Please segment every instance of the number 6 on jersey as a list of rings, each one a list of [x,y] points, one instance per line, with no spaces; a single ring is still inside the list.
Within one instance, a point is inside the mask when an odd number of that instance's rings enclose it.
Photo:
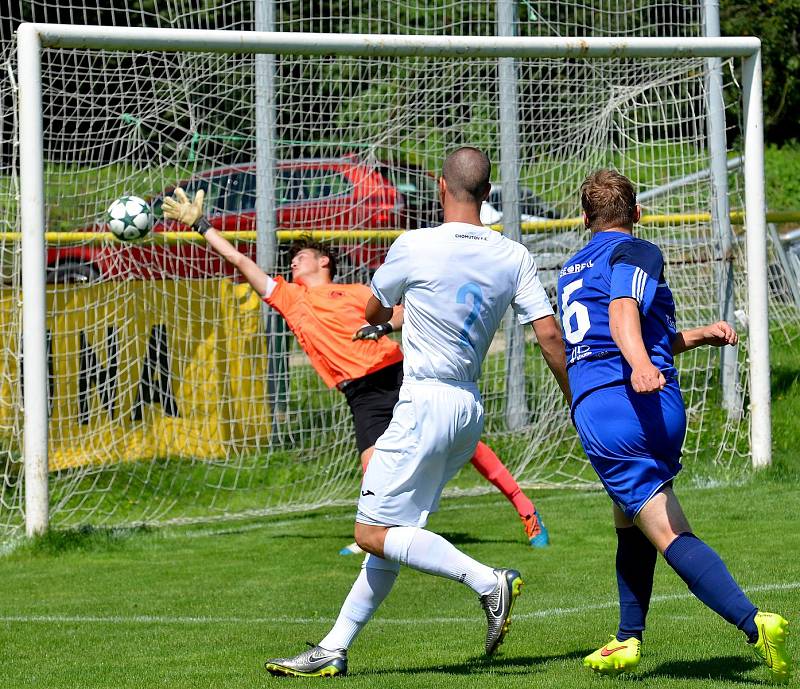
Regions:
[[[582,286],[584,280],[578,279],[565,286],[562,293],[562,325],[566,339],[572,344],[580,343],[584,338],[590,327],[589,313],[587,307],[583,304],[576,300],[569,303],[569,299],[573,292]],[[573,317],[575,322],[575,327],[573,328],[572,323]]]

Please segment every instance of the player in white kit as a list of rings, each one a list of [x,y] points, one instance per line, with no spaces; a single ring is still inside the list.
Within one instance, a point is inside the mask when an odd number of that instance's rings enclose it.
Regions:
[[[401,565],[468,584],[479,596],[489,623],[484,651],[490,656],[502,642],[509,625],[511,609],[523,583],[518,570],[494,569],[476,561],[436,534],[424,529],[429,513],[436,511],[443,486],[470,459],[483,430],[483,409],[477,382],[487,349],[509,305],[521,323],[531,323],[544,357],[567,398],[569,393],[561,334],[548,299],[538,279],[535,263],[526,248],[481,225],[479,215],[481,203],[488,195],[491,166],[485,153],[465,146],[447,157],[439,184],[445,222],[439,227],[408,232],[397,239],[372,280],[373,296],[367,306],[366,319],[374,325],[388,321],[396,304],[405,303],[405,321],[402,333],[404,356],[404,380],[390,426],[379,439],[363,480],[355,527],[355,540],[368,555],[332,629],[319,644],[294,657],[268,660],[265,668],[275,675],[328,676],[347,673],[347,649],[389,592]]]

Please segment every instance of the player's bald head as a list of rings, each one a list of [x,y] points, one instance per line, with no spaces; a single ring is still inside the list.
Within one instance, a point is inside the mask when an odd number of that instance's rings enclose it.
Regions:
[[[470,201],[479,204],[486,198],[490,187],[491,163],[487,155],[477,148],[465,146],[457,149],[448,155],[444,163],[442,175],[447,185],[447,191],[455,200],[466,202]]]

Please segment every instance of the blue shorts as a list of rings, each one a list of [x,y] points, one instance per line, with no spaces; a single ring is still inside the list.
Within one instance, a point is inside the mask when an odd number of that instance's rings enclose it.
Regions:
[[[634,518],[651,497],[676,476],[682,467],[679,460],[686,429],[686,413],[678,382],[670,379],[661,393],[638,394],[627,383],[595,390],[582,399],[574,410],[574,418],[580,439],[587,456],[611,498],[630,519]]]

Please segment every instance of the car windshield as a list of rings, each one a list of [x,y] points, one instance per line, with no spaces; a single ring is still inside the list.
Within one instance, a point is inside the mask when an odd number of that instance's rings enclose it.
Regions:
[[[206,198],[205,203],[206,211],[210,214],[214,214],[222,212],[225,207],[225,199],[224,188],[220,188],[228,177],[234,177],[231,174],[230,176],[197,178],[187,181],[179,183],[179,186],[183,188],[189,198],[192,200],[199,189],[204,189]],[[164,198],[175,192],[173,191],[158,197],[152,201],[151,206],[154,216],[158,218],[163,217],[162,207]]]
[[[407,197],[426,201],[436,199],[437,189],[436,180],[430,175],[419,169],[387,166],[379,168],[383,175],[402,193]]]
[[[326,168],[280,168],[276,174],[276,197],[279,204],[324,199],[349,193],[352,186],[348,179],[339,171]]]
[[[533,216],[543,218],[557,219],[559,215],[556,211],[540,199],[530,190],[520,186],[520,213],[523,215]],[[502,191],[499,186],[493,188],[487,200],[498,212],[502,212]]]
[[[256,174],[251,171],[236,171],[229,173],[193,179],[180,184],[192,199],[199,189],[204,189],[206,196],[205,206],[209,214],[235,214],[254,210],[256,203]],[[300,201],[320,200],[348,193],[352,186],[346,177],[336,170],[307,168],[278,168],[275,176],[277,205]],[[152,202],[153,211],[157,217],[162,217],[163,197],[159,197]]]
[[[413,167],[386,165],[380,166],[379,171],[405,198],[406,212],[413,227],[417,227],[438,224],[441,220],[441,215],[438,199],[438,186],[435,178],[423,170]]]

